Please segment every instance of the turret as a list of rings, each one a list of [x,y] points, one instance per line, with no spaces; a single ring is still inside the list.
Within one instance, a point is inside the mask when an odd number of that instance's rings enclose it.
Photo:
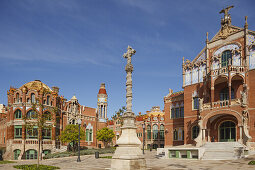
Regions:
[[[99,91],[97,96],[98,100],[97,104],[98,108],[98,117],[100,122],[106,122],[107,116],[107,105],[108,105],[107,101],[108,97],[105,87],[105,83],[101,83]]]

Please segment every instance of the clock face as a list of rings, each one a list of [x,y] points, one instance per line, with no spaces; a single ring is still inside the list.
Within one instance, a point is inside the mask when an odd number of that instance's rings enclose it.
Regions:
[[[107,99],[105,98],[98,98],[98,102],[106,103],[107,101]]]

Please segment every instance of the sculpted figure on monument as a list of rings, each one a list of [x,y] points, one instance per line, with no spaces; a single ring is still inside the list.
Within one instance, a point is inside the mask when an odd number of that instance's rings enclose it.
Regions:
[[[241,105],[242,107],[246,107],[247,105],[247,86],[245,83],[243,86],[243,91],[241,93]]]

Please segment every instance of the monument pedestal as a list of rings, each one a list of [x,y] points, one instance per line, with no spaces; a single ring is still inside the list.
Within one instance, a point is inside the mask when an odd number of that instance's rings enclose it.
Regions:
[[[136,134],[136,128],[132,127],[129,128],[125,127],[122,131],[121,137],[117,140],[117,144],[119,145],[116,150],[112,158],[111,165],[111,170],[145,170],[146,168],[146,162],[142,153],[142,151],[139,147],[141,143]]]

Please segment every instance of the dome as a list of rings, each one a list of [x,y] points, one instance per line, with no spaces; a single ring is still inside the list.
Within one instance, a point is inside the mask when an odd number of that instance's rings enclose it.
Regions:
[[[106,91],[105,87],[105,83],[101,83],[100,88],[98,94],[107,94]]]
[[[19,88],[19,89],[23,90],[21,89],[26,88],[29,90],[31,90],[31,89],[39,91],[39,90],[43,89],[47,91],[52,92],[52,91],[47,85],[43,83],[39,80],[36,80],[29,82],[25,84]]]
[[[73,100],[77,100],[76,96],[75,95],[70,99]]]

